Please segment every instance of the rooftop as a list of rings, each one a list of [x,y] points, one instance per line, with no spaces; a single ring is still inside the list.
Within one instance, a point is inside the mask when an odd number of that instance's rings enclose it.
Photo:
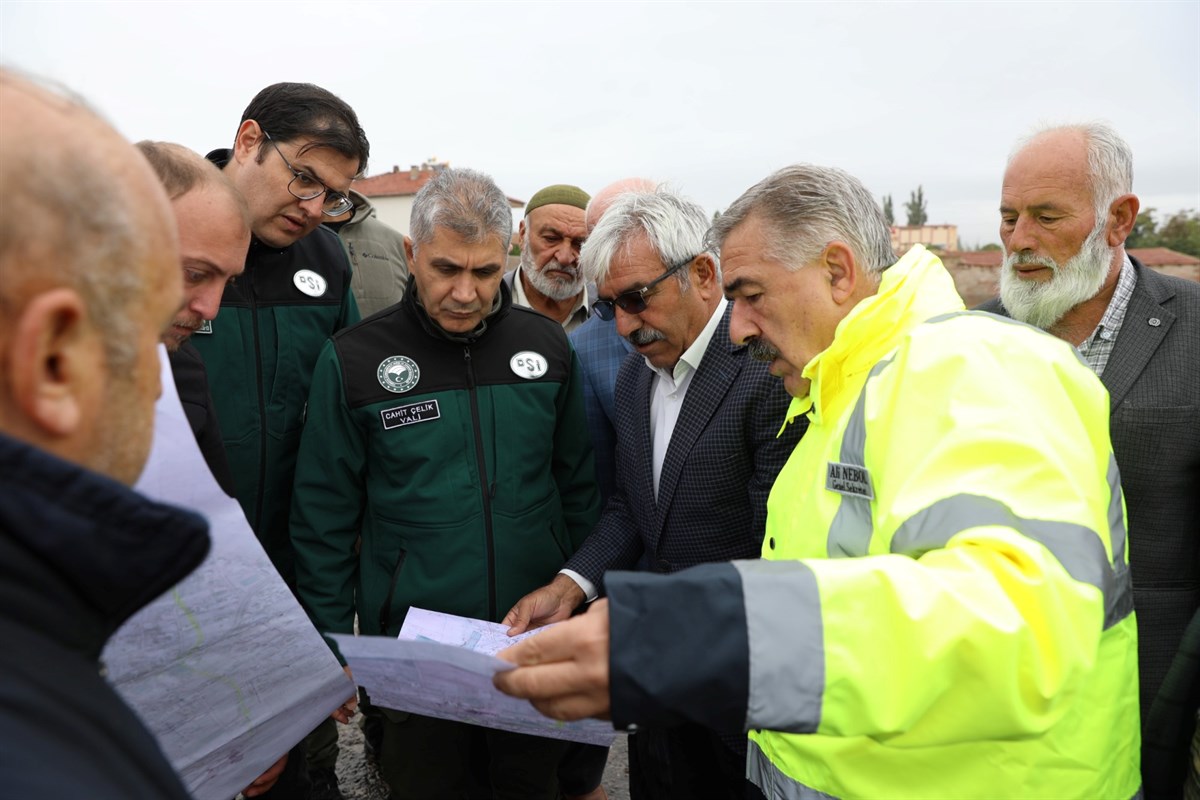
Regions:
[[[415,196],[423,186],[437,174],[446,168],[448,164],[434,161],[411,166],[408,170],[403,170],[397,165],[388,172],[354,180],[353,188],[368,198]],[[526,205],[524,201],[511,197],[506,197],[513,208],[520,208]]]

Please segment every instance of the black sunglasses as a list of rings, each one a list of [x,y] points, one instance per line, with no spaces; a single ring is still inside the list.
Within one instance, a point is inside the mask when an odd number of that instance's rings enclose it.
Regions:
[[[693,256],[672,266],[657,278],[639,289],[631,290],[620,294],[611,300],[599,299],[592,304],[593,312],[602,320],[609,321],[615,319],[615,308],[619,307],[624,311],[630,314],[639,314],[647,308],[647,298],[652,296],[651,292],[660,283],[670,276],[692,263],[697,256]]]

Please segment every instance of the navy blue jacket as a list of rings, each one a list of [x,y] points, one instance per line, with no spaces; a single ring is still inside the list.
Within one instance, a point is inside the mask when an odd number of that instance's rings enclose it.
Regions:
[[[0,434],[0,795],[17,798],[90,798],[94,800],[190,797],[151,734],[104,679],[99,657],[105,642],[126,619],[179,581],[200,563],[210,547],[205,522],[195,514],[150,501],[120,484]]]

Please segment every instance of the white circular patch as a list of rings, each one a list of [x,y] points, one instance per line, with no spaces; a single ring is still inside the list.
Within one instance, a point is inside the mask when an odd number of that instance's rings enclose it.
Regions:
[[[420,377],[420,371],[417,363],[407,356],[399,355],[387,358],[381,362],[377,370],[377,377],[380,384],[385,389],[394,393],[403,393],[409,391],[417,385]]]
[[[531,380],[539,378],[546,374],[548,367],[546,359],[538,353],[530,351],[522,351],[513,356],[510,361],[510,366],[513,372],[519,377]]]
[[[293,280],[295,285],[300,291],[309,296],[315,297],[319,297],[325,294],[327,286],[326,280],[320,275],[310,270],[305,269],[295,273]]]

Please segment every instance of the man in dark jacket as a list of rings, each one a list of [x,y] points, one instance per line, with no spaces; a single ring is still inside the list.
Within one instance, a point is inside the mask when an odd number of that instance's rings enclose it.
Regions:
[[[350,291],[350,268],[344,247],[333,232],[321,226],[322,220],[342,214],[353,205],[347,196],[352,180],[364,170],[370,146],[352,108],[334,95],[312,84],[280,83],[260,91],[246,109],[231,150],[215,150],[207,156],[228,175],[249,204],[253,234],[242,278],[226,287],[216,319],[197,330],[192,342],[203,357],[214,392],[214,399],[239,501],[271,560],[289,585],[295,582],[287,526],[295,461],[305,402],[317,354],[329,335],[360,318]]]
[[[0,72],[0,105],[7,121],[0,129],[0,182],[21,201],[23,214],[0,216],[0,506],[0,772],[2,792],[11,797],[186,798],[187,793],[149,732],[104,680],[98,658],[106,640],[122,622],[189,573],[205,557],[209,544],[204,521],[194,514],[150,501],[126,488],[138,477],[148,452],[159,385],[157,344],[181,303],[179,252],[168,200],[145,161],[116,132],[74,102]]]
[[[642,569],[659,573],[674,572],[703,563],[756,558],[761,551],[770,490],[806,425],[779,426],[791,400],[783,385],[745,346],[730,342],[730,308],[722,296],[719,260],[704,239],[711,220],[701,206],[663,189],[619,196],[592,232],[580,258],[583,274],[598,287],[597,316],[615,319],[617,332],[637,347],[640,357],[625,360],[616,382],[617,486],[594,532],[551,583],[522,599],[505,617],[515,635],[528,627],[564,620],[586,601],[603,594],[604,576],[610,570]],[[713,731],[696,724],[668,727],[643,726],[629,741],[632,798],[745,797],[746,738],[742,730]]]
[[[447,169],[427,184],[414,200],[409,288],[401,303],[333,336],[317,361],[298,462],[292,520],[299,593],[320,631],[352,633],[356,614],[363,634],[396,636],[411,605],[496,622],[525,593],[550,580],[588,534],[598,515],[598,495],[583,412],[578,363],[559,323],[513,304],[501,281],[511,230],[511,214],[506,197],[485,174]],[[388,711],[379,763],[395,798],[449,797],[473,791],[468,782],[482,773],[486,797],[556,798],[555,770],[563,742]]]
[[[1111,437],[1127,509],[1134,602],[1137,611],[1143,778],[1146,798],[1179,797],[1196,708],[1192,703],[1184,730],[1155,729],[1151,710],[1188,625],[1200,606],[1200,431],[1200,288],[1195,283],[1156,273],[1126,254],[1124,244],[1138,216],[1139,200],[1132,192],[1132,151],[1108,125],[1092,124],[1047,129],[1026,140],[1010,158],[1002,184],[1000,233],[1007,253],[1001,271],[1001,298],[982,307],[1042,328],[1075,346],[1109,391]]]
[[[212,402],[206,370],[198,352],[188,341],[195,331],[216,317],[225,286],[243,272],[245,255],[251,236],[246,202],[229,179],[214,165],[186,147],[174,143],[142,141],[136,144],[158,176],[170,198],[179,236],[185,302],[162,340],[167,347],[176,389],[199,446],[216,481],[227,494],[234,496],[231,472],[221,439],[220,425],[212,412]]]
[[[354,206],[348,196],[351,181],[365,169],[370,147],[353,108],[328,91],[312,84],[278,83],[261,90],[245,110],[231,150],[215,150],[207,156],[227,174],[249,204],[253,237],[246,257],[244,275],[225,289],[217,319],[197,330],[192,342],[202,355],[214,393],[215,408],[232,472],[236,496],[260,542],[285,581],[295,587],[288,523],[296,454],[313,367],[324,341],[337,330],[360,319],[351,291],[351,268],[342,242],[320,223],[343,214]],[[317,796],[339,800],[336,777],[337,735],[333,722],[327,722],[308,740],[309,764]]]

